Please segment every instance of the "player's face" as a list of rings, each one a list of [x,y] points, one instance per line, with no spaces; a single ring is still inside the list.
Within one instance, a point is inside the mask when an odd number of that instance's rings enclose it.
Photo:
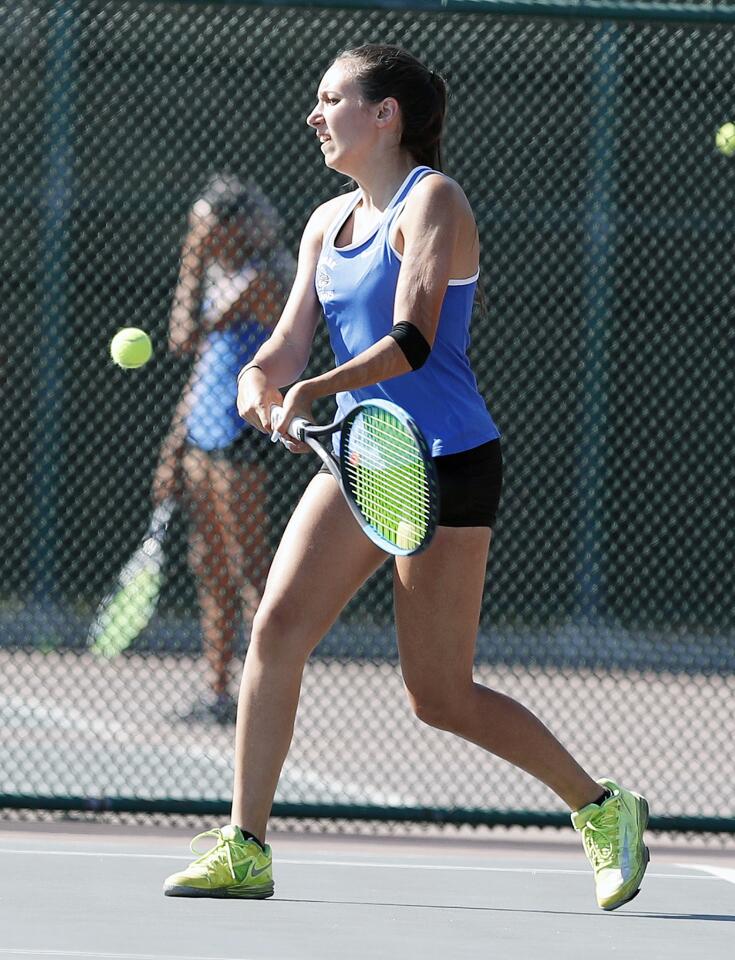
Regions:
[[[307,117],[306,123],[315,130],[327,166],[349,176],[363,163],[374,141],[376,131],[374,121],[375,109],[364,99],[360,86],[353,76],[346,61],[337,61],[325,74],[319,87],[316,106]]]
[[[248,258],[264,253],[273,248],[277,240],[276,226],[259,208],[255,207],[250,213],[226,219],[213,228],[208,238],[206,250],[211,259],[237,264]]]
[[[230,262],[249,254],[249,232],[247,228],[248,224],[246,218],[238,218],[234,219],[227,219],[215,227],[210,235],[207,250],[212,259],[218,259]]]

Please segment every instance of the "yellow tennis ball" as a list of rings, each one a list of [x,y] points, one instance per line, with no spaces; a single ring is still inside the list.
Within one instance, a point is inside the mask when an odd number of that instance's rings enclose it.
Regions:
[[[727,122],[718,129],[715,140],[718,150],[726,156],[732,156],[735,152],[735,123],[731,122]]]
[[[421,540],[416,526],[412,521],[402,520],[397,524],[396,544],[398,548],[408,550],[417,547]]]
[[[128,327],[118,331],[113,338],[110,345],[110,351],[113,361],[119,366],[125,369],[133,369],[144,365],[150,358],[152,354],[152,344],[150,338],[146,332],[138,328]]]

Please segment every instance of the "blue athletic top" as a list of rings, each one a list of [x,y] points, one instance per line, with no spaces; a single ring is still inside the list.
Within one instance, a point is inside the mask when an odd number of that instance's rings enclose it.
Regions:
[[[189,397],[190,408],[186,421],[188,442],[206,451],[222,449],[236,440],[244,431],[254,429],[239,416],[236,405],[237,390],[236,383],[237,374],[270,335],[270,331],[246,316],[226,329],[212,331],[203,337],[193,372]],[[262,262],[249,262],[237,271],[229,271],[216,261],[208,265],[203,281],[200,321],[214,323],[235,303],[266,264]],[[276,251],[269,259],[267,269],[281,273],[285,281],[290,280],[293,270],[291,259],[284,251]]]
[[[212,332],[205,337],[202,352],[196,364],[190,395],[190,408],[187,418],[187,441],[207,452],[226,447],[239,437],[242,432],[251,427],[239,416],[236,405],[236,376],[268,336],[268,332],[259,323],[237,323],[226,330]]]
[[[500,436],[480,393],[467,356],[470,339],[469,326],[478,274],[466,279],[450,280],[441,309],[435,340],[428,361],[419,369],[374,385],[337,395],[338,410],[343,416],[359,401],[380,398],[395,402],[411,414],[423,432],[434,456],[450,454],[470,449]],[[427,167],[416,167],[407,177],[387,207],[380,222],[369,237],[344,247],[335,247],[334,239],[361,198],[361,190],[352,193],[326,234],[317,266],[315,280],[317,294],[322,306],[336,363],[343,364],[371,346],[390,332],[394,319],[394,303],[401,258],[391,243],[392,227],[403,209],[409,191],[424,176],[436,172]]]

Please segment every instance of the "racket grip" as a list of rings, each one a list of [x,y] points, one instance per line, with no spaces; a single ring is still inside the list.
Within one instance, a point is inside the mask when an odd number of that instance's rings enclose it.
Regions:
[[[271,425],[273,428],[270,439],[273,444],[280,439],[280,436],[275,428],[280,424],[283,411],[283,407],[273,404],[270,409]]]
[[[304,417],[294,417],[290,422],[287,433],[292,438],[298,440],[303,440],[303,435],[298,435],[309,423]],[[273,405],[271,408],[271,424],[279,427],[282,421],[283,409],[280,405]],[[277,442],[279,439],[285,442],[285,438],[274,429],[271,435],[271,442]]]

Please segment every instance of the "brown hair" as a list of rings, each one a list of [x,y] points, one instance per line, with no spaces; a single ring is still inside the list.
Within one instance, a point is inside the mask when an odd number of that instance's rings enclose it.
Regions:
[[[441,140],[447,104],[447,93],[445,81],[439,74],[433,72],[412,55],[398,46],[373,44],[369,44],[342,51],[334,61],[347,60],[354,62],[354,76],[368,101],[374,104],[388,97],[394,97],[400,106],[403,124],[401,146],[408,150],[417,163],[441,170]]]

